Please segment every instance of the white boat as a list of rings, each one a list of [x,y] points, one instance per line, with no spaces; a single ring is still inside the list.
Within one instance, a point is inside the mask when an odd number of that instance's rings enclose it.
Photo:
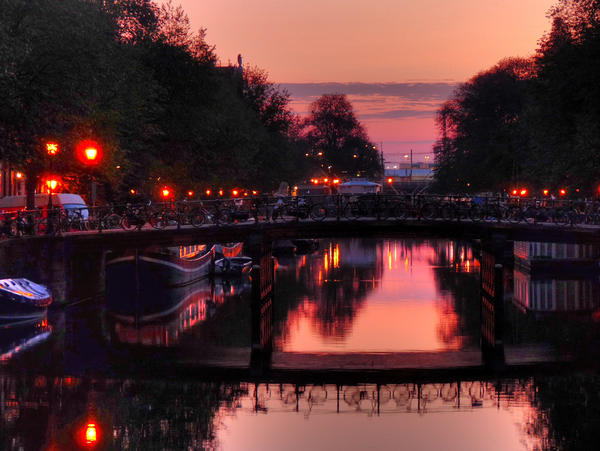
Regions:
[[[16,278],[12,279],[0,279],[0,322],[4,323],[8,322],[38,319],[46,314],[47,308],[52,302],[52,294],[48,288],[24,278]]]

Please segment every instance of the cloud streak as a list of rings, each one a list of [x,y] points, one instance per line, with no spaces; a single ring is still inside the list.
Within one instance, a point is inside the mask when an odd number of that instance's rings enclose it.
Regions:
[[[443,82],[395,83],[296,83],[280,84],[281,88],[288,90],[293,97],[298,98],[306,98],[317,97],[323,94],[330,94],[339,93],[346,94],[350,96],[380,96],[388,98],[402,98],[408,100],[430,100],[443,101],[450,96],[458,84],[457,83]]]

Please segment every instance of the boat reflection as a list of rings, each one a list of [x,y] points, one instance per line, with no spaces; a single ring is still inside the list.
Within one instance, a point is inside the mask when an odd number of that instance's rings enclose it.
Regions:
[[[176,307],[170,307],[163,312],[158,312],[148,315],[141,314],[133,310],[127,314],[112,311],[109,307],[112,303],[107,303],[107,310],[111,331],[111,341],[123,344],[164,347],[169,347],[177,345],[185,333],[199,326],[215,315],[219,306],[225,303],[227,298],[249,292],[251,287],[248,280],[238,278],[228,279],[218,278],[214,280],[204,280],[172,292],[170,304]]]
[[[52,333],[53,327],[49,325],[46,317],[33,322],[29,322],[22,324],[0,327],[0,362],[7,362],[18,354],[24,351],[32,348],[48,339]]]

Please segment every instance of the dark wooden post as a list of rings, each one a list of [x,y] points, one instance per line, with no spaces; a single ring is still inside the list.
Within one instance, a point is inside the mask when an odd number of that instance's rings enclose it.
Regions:
[[[271,251],[271,242],[260,235],[255,235],[250,238],[248,245],[248,253],[253,259],[254,265],[251,272],[252,282],[251,316],[252,320],[251,355],[251,367],[256,373],[261,373],[269,367],[272,350],[272,310],[274,283],[274,263]]]
[[[499,262],[504,260],[505,248],[508,243],[504,240],[494,240],[487,249],[482,249],[481,268],[481,347],[484,363],[494,369],[501,369],[504,365],[504,333],[503,329],[504,319],[504,266]]]

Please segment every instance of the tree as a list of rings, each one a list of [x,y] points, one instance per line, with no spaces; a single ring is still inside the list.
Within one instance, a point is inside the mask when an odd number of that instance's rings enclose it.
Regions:
[[[523,165],[527,161],[528,137],[523,126],[522,115],[527,103],[528,84],[534,74],[534,66],[531,60],[513,58],[502,61],[489,70],[479,74],[457,88],[452,98],[443,104],[438,113],[436,120],[442,137],[435,146],[436,162],[436,180],[439,189],[464,191],[468,188],[475,190],[501,190],[522,177]]]
[[[61,140],[62,151],[57,157],[57,163],[64,168],[72,166],[75,142],[84,137],[102,135],[114,120],[115,87],[121,85],[123,71],[116,64],[120,61],[119,50],[114,39],[114,29],[109,17],[94,4],[75,0],[11,0],[3,3],[0,31],[3,46],[0,76],[0,91],[4,100],[0,108],[0,140],[2,144],[2,157],[23,166],[27,173],[29,204],[33,204],[33,190],[38,176],[45,166],[44,143],[49,138]]]
[[[380,158],[375,146],[369,141],[366,131],[355,116],[352,105],[344,94],[325,94],[311,104],[309,116],[305,122],[306,130],[306,138],[310,145],[312,158],[316,161],[318,166],[331,173],[350,176],[358,175],[359,176],[378,177],[382,170]]]

